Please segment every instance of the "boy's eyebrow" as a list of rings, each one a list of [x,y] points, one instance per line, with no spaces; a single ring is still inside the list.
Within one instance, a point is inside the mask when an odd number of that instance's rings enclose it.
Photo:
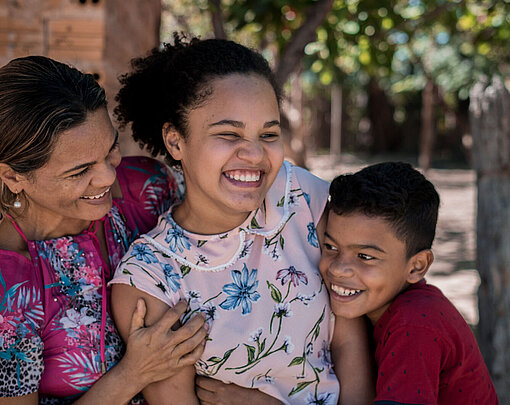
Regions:
[[[349,246],[349,247],[353,247],[359,249],[372,249],[386,254],[386,251],[376,245],[366,244],[354,244]],[[324,236],[325,234],[325,237],[331,240],[336,243],[337,243],[335,239],[326,231],[325,230]]]
[[[96,161],[91,161],[93,162],[87,162],[73,167],[63,172],[62,175],[66,175],[67,174],[78,170],[84,168],[91,166],[97,163]],[[110,146],[109,153],[110,153],[114,150],[118,143],[119,139],[119,133],[116,129],[115,132],[115,137],[111,147]]]

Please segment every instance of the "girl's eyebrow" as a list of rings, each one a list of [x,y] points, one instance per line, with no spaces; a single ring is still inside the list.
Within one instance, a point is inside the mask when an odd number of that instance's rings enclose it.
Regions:
[[[209,125],[209,127],[228,125],[238,128],[245,128],[245,124],[242,122],[234,120],[230,120],[226,119],[225,120],[221,120],[216,122]],[[263,128],[267,128],[275,126],[280,126],[280,122],[277,120],[274,120],[264,123]]]

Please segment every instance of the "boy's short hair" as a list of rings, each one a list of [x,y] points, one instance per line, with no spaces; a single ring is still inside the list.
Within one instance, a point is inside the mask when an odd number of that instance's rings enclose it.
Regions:
[[[408,259],[422,250],[431,248],[434,239],[439,205],[439,196],[432,183],[409,164],[400,162],[387,162],[369,166],[353,174],[340,175],[333,180],[330,187],[330,209],[338,215],[354,213],[359,213],[372,217],[381,217],[390,223],[395,232],[395,236],[406,244],[406,251]]]

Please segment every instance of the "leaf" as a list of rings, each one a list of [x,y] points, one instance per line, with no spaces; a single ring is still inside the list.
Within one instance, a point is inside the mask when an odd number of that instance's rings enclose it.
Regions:
[[[320,332],[320,326],[318,325],[314,333],[313,338],[315,340],[316,340]]]
[[[285,196],[284,195],[278,203],[277,202],[277,207],[283,207],[284,203]]]
[[[260,345],[260,349],[259,352],[262,353],[264,351],[266,343],[266,339],[264,337],[264,339]]]
[[[254,216],[251,221],[250,228],[255,229],[260,229],[262,228],[258,223],[255,217],[256,216]]]
[[[251,363],[253,360],[255,356],[255,347],[254,347],[250,345],[244,344],[247,350],[248,358],[248,363]]]
[[[270,288],[271,292],[271,296],[273,300],[277,303],[281,303],[282,301],[282,295],[278,288],[268,281],[266,281],[269,288]]]
[[[301,364],[304,362],[304,357],[296,357],[289,363],[288,367],[289,367]]]
[[[296,385],[296,387],[294,387],[288,395],[289,396],[291,396],[301,391],[309,385],[313,383],[315,381],[308,381],[304,382],[301,382]]]
[[[191,268],[190,267],[185,265],[181,265],[180,270],[183,277],[187,275],[191,270]]]
[[[237,345],[237,346],[231,349],[227,350],[224,354],[223,359],[226,361],[230,356],[234,350],[236,350],[239,345]]]
[[[285,242],[283,236],[282,238],[282,234],[281,236],[280,234],[279,241],[282,251],[284,248],[284,244]]]
[[[222,361],[223,359],[219,357],[215,356],[211,357],[206,361],[211,362],[216,364]]]
[[[202,247],[206,242],[207,244],[207,240],[199,240],[197,244],[197,247]]]

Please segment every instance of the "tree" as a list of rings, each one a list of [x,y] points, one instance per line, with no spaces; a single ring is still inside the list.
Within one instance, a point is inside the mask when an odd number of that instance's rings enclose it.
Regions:
[[[479,291],[479,343],[496,388],[500,402],[504,404],[510,403],[510,120],[509,116],[510,106],[510,95],[500,79],[496,77],[490,87],[480,81],[471,92],[471,103],[470,107],[474,146],[473,162],[477,174],[478,194],[477,235],[477,265],[481,280]]]

